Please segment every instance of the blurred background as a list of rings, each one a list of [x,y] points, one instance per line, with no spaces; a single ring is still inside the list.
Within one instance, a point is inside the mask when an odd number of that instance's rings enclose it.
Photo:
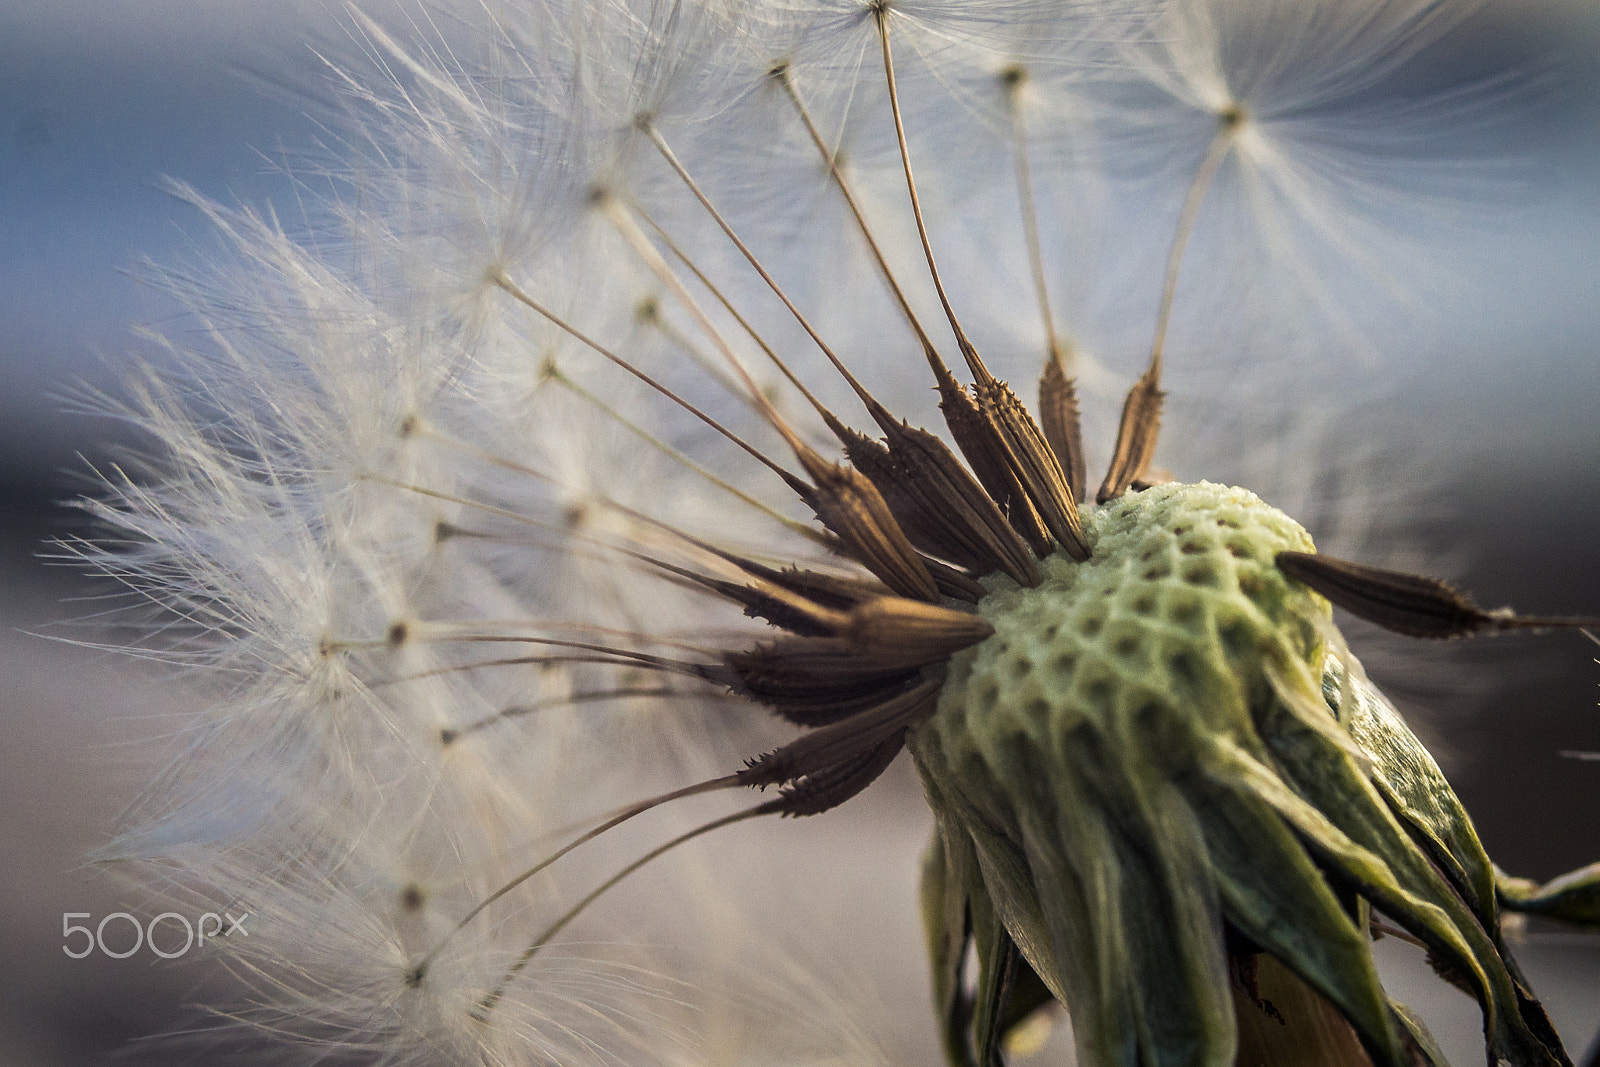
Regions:
[[[137,1037],[177,1026],[212,976],[141,953],[123,961],[65,957],[61,914],[115,912],[120,888],[86,862],[148,771],[129,745],[178,700],[138,664],[58,640],[94,634],[61,622],[92,615],[105,588],[41,557],[50,538],[89,532],[66,502],[88,487],[87,471],[115,456],[118,426],[73,412],[66,395],[89,387],[116,394],[120,366],[133,356],[160,358],[134,329],[185,330],[164,296],[137,280],[140,262],[181,260],[209,243],[204,222],[162,190],[170,175],[221,201],[271,205],[296,218],[295,189],[278,162],[326,137],[314,98],[297,87],[322,85],[327,56],[349,47],[338,11],[300,0],[8,0],[0,6],[0,857],[0,1067],[170,1061],[167,1052],[141,1050]],[[1458,283],[1431,309],[1427,343],[1390,354],[1406,371],[1372,425],[1452,443],[1453,457],[1424,536],[1481,603],[1541,613],[1600,613],[1600,37],[1600,16],[1591,4],[1493,0],[1427,61],[1475,72],[1510,65],[1527,73],[1541,96],[1513,133],[1526,182],[1495,217],[1463,217],[1460,235],[1437,252],[1457,264]],[[1436,743],[1495,860],[1512,872],[1542,879],[1600,857],[1600,761],[1574,754],[1600,753],[1600,648],[1569,634],[1413,650],[1438,676],[1471,671],[1473,696],[1373,673]],[[1520,954],[1576,1057],[1600,1028],[1600,940],[1536,927]],[[1475,1062],[1471,1005],[1398,953],[1392,964],[1416,982],[1398,993],[1449,1024],[1457,1063]]]

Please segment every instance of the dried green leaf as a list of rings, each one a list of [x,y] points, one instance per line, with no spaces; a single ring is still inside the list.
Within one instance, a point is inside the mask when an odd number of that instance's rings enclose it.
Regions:
[[[949,838],[937,827],[923,858],[918,894],[932,977],[934,1005],[940,1024],[939,1031],[947,1062],[956,1067],[972,1067],[968,1038],[972,1005],[964,990],[964,964],[970,937],[967,918],[969,893],[982,889],[970,843],[959,837]]]
[[[1600,862],[1562,875],[1542,885],[1523,879],[1515,879],[1496,871],[1499,900],[1509,910],[1540,915],[1581,926],[1600,927]]]
[[[1293,961],[1296,973],[1336,1006],[1353,1025],[1375,1063],[1404,1067],[1406,1061],[1387,1014],[1384,994],[1370,956],[1365,930],[1351,918],[1293,830],[1263,800],[1230,776],[1208,775],[1189,784],[1190,800],[1201,820],[1219,894],[1230,923],[1277,959]]]
[[[1276,762],[1297,793],[1298,812],[1289,804],[1280,809],[1333,866],[1358,882],[1376,906],[1427,944],[1433,959],[1469,983],[1485,1012],[1490,1052],[1520,1065],[1556,1067],[1568,1062],[1539,1005],[1521,989],[1494,933],[1484,928],[1473,908],[1398,822],[1376,787],[1346,754],[1285,710],[1263,729]]]
[[[1497,928],[1493,868],[1470,819],[1434,760],[1378,689],[1363,677],[1346,679],[1346,668],[1336,657],[1328,657],[1322,684],[1324,697],[1368,757],[1373,781],[1396,816],[1404,823],[1471,906],[1486,930]]]

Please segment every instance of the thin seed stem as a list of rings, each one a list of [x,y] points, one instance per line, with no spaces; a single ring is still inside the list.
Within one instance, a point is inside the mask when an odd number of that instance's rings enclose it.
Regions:
[[[824,419],[832,418],[832,413],[807,387],[723,292],[698,266],[662,226],[642,207],[634,206],[633,211],[650,226],[668,249],[718,301],[791,384]]]
[[[668,342],[681,352],[731,396],[754,410],[755,406],[744,393],[739,383],[714,359],[709,356],[689,337],[667,320],[661,312],[659,304],[652,299],[639,307],[636,317],[640,322],[660,333]]]
[[[535,300],[502,273],[496,276],[495,283],[515,299],[522,303],[574,338],[672,401],[736,445],[789,483],[796,477],[697,407],[591,338]]]
[[[813,536],[816,532],[806,524],[784,515],[775,508],[757,499],[706,469],[683,452],[667,444],[625,417],[614,408],[558,370],[553,377],[560,384],[591,404],[621,425],[710,484],[727,493],[781,525],[804,536]]]
[[[898,89],[891,48],[887,8],[879,7],[875,12],[892,116],[895,128],[898,146],[914,219],[930,276],[947,319],[970,370],[979,381],[987,380],[990,375],[959,322],[951,305],[936,264],[911,164],[902,113],[899,104]]]
[[[1150,369],[1159,377],[1165,341],[1184,255],[1204,197],[1217,172],[1232,146],[1236,132],[1245,120],[1243,110],[1236,106],[1219,114],[1216,130],[1192,180],[1181,212],[1166,266],[1162,295],[1151,352]]]
[[[712,821],[678,836],[640,857],[600,884],[549,927],[529,946],[509,968],[498,984],[476,1005],[471,1014],[475,1021],[484,1022],[502,998],[510,984],[532,960],[535,955],[595,901],[620,882],[665,853],[702,835],[735,823],[779,810],[780,800],[774,800]],[[738,775],[717,782],[739,781]]]
[[[629,806],[507,882],[471,909],[442,940],[420,960],[412,971],[417,974],[424,973],[448,942],[487,908],[579,847],[641,814],[672,801],[732,787],[741,784],[741,776],[735,774],[702,782],[641,801]],[[531,958],[531,950],[506,977],[495,992],[503,992],[505,983]],[[545,935],[546,940],[574,917],[579,908],[573,911],[556,927]],[[594,895],[584,901],[586,905]]]
[[[450,623],[420,623],[414,640],[430,643],[518,643],[564,647],[607,652],[624,657],[649,655],[624,649],[579,642],[573,640],[480,630],[454,629]],[[548,626],[555,630],[597,634],[662,646],[713,657],[720,655],[721,649],[702,646],[642,632],[594,625],[564,623]],[[526,620],[473,620],[472,626],[490,626],[501,624],[511,627],[525,626],[532,628],[540,625]]]
[[[783,304],[824,355],[877,418],[882,408],[836,354],[782,289],[743,240],[738,235],[677,158],[663,136],[651,125],[644,129],[665,160],[752,267]]]
[[[377,688],[385,685],[420,680],[460,672],[504,666],[552,666],[570,664],[583,664],[630,667],[695,678],[702,677],[699,673],[686,669],[686,665],[666,661],[650,663],[619,659],[609,656],[573,654],[504,657],[445,666],[411,674],[371,682],[368,687]]]
[[[453,641],[465,644],[524,644],[573,650],[608,657],[603,661],[613,665],[640,666],[701,678],[713,664],[696,663],[608,645],[557,638],[469,633],[438,638],[442,641]],[[704,649],[647,635],[615,631],[621,634],[702,653],[714,659],[721,656],[719,649]],[[388,646],[390,641],[353,641],[330,643],[333,648],[370,648]]]
[[[662,566],[662,562],[639,551],[557,525],[523,515],[519,512],[452,494],[376,475],[368,474],[367,479],[396,488],[508,518],[524,525],[555,534],[560,542],[579,541],[600,550],[625,556],[658,568]],[[665,522],[603,497],[595,497],[595,501],[615,512],[697,546],[703,543]],[[801,524],[794,524],[797,531],[826,548],[831,548],[834,542],[827,536]],[[545,550],[576,554],[565,544],[551,545],[530,541],[517,541]],[[494,536],[451,527],[454,535],[481,537]],[[587,558],[600,560],[604,558],[596,553],[583,553]],[[462,447],[475,450],[475,446],[462,443]],[[540,476],[528,467],[529,475]]]
[[[615,228],[645,264],[668,289],[711,341],[744,386],[749,396],[767,420],[792,448],[798,450],[805,446],[771,403],[727,341],[697,301],[629,215],[615,199],[608,199],[603,209]]]
[[[522,524],[555,533],[563,540],[577,538],[612,551],[623,551],[620,547],[590,536],[575,533],[569,529],[529,517],[514,511],[441,491],[368,473],[367,479],[408,491],[513,519]],[[547,474],[464,441],[428,429],[423,431],[433,438],[477,455],[484,460],[525,474],[560,489],[561,483]],[[603,496],[594,496],[590,499],[616,513],[678,536],[684,535],[671,525]],[[780,524],[831,551],[836,543],[831,538],[805,524],[773,514]],[[482,537],[491,535],[457,530],[456,533]],[[762,507],[763,513],[772,514],[769,509]],[[552,548],[545,545],[535,545],[544,548]]]
[[[730,695],[673,688],[669,686],[622,686],[608,689],[583,692],[529,704],[515,705],[452,730],[454,740],[491,726],[559,707],[574,707],[586,704],[638,698],[711,700],[734,699]]]
[[[1050,303],[1032,175],[1025,116],[1021,100],[1022,82],[1020,77],[1006,86],[1013,128],[1015,169],[1029,263],[1051,359],[1060,364],[1065,362]],[[1023,68],[1014,68],[1018,75],[1023,75]]]
[[[562,539],[571,538],[581,539],[600,547],[616,551],[617,547],[591,537],[584,536],[523,514],[514,510],[478,501],[455,494],[393,479],[368,472],[364,476],[365,480],[509,519],[526,526],[555,533]],[[557,486],[555,480],[529,468],[521,468],[529,475]],[[602,497],[595,497],[596,502],[618,510],[620,506]],[[563,551],[552,546],[538,545],[537,547]],[[463,447],[470,449],[474,447],[463,443]]]
[[[602,563],[612,562],[608,555],[621,555],[659,570],[666,566],[662,561],[634,549],[562,526],[436,491],[381,479],[385,483],[425,495],[497,512],[517,519],[524,524],[552,533],[557,539],[556,543],[546,543],[530,538],[515,538],[449,526],[449,535],[495,540],[502,543],[524,545],[544,551],[557,552]],[[664,522],[602,498],[601,502],[618,513],[716,555],[704,542]],[[826,547],[832,546],[826,536],[797,523],[799,531]],[[587,550],[576,550],[567,543],[575,541],[587,545]],[[681,585],[688,584],[670,574],[665,579]],[[693,585],[695,591],[704,592],[703,586]]]
[[[936,359],[937,355],[931,339],[915,314],[901,286],[891,270],[884,252],[867,223],[863,212],[837,161],[837,156],[824,140],[795,84],[790,69],[786,65],[777,74],[777,78],[795,107],[814,145],[827,163],[831,177],[841,194],[872,254],[887,285],[929,359]]]

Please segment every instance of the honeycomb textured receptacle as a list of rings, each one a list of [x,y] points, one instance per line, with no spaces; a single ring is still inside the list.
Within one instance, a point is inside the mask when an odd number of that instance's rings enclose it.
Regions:
[[[1277,567],[1279,552],[1312,550],[1305,530],[1246,491],[1202,483],[1156,487],[1085,512],[1091,559],[1045,561],[1045,581],[1031,590],[994,577],[979,608],[995,633],[952,659],[935,713],[908,737],[938,828],[923,871],[923,907],[948,1058],[952,1064],[993,1064],[1015,986],[1025,989],[1022,1012],[1053,997],[1071,1012],[1079,1062],[1097,1067],[1237,1067],[1241,1064],[1404,1067],[1445,1064],[1418,1020],[1384,993],[1371,958],[1369,905],[1422,941],[1437,966],[1475,994],[1484,1012],[1488,1061],[1554,1067],[1567,1062],[1547,1017],[1519,979],[1500,934],[1496,877],[1466,814],[1431,758],[1337,640],[1326,601]],[[1262,958],[1288,985],[1265,1004],[1256,969]],[[969,942],[979,965],[975,994],[963,974]]]
[[[1287,646],[1320,678],[1320,644],[1313,621],[1329,615],[1321,599],[1283,576],[1273,562],[1277,552],[1313,550],[1310,537],[1297,523],[1245,490],[1203,483],[1157,487],[1085,512],[1085,523],[1094,556],[1082,564],[1058,555],[1044,563],[1045,581],[1032,590],[998,577],[978,610],[996,628],[993,637],[954,660],[936,716],[926,729],[938,732],[948,753],[1006,770],[1007,751],[1017,737],[1030,737],[1044,755],[1069,734],[1087,728],[1113,736],[1151,727],[1170,717],[1199,718],[1225,729],[1225,722],[1263,700],[1267,686],[1260,661],[1265,649]]]
[[[1202,483],[1159,486],[1084,511],[1092,557],[1082,564],[1059,555],[1043,562],[1044,582],[1031,590],[996,576],[978,610],[995,628],[991,638],[953,658],[936,712],[909,740],[941,829],[924,888],[938,993],[950,1005],[960,998],[961,941],[970,929],[979,947],[978,1033],[999,1004],[998,946],[1013,944],[1054,996],[1069,1007],[1083,1063],[1143,1063],[1139,1049],[1159,1050],[1182,1063],[1232,1063],[1237,1036],[1222,916],[1283,914],[1289,898],[1309,894],[1337,964],[1320,947],[1306,950],[1356,978],[1342,1008],[1371,1022],[1384,1046],[1393,1040],[1362,935],[1281,821],[1253,797],[1240,802],[1225,763],[1230,752],[1271,766],[1264,738],[1278,731],[1286,679],[1314,697],[1323,669],[1327,601],[1282,575],[1273,560],[1280,551],[1312,551],[1306,530],[1244,489]],[[1243,927],[1293,955],[1314,935],[1266,918]],[[1325,705],[1313,730],[1339,730]],[[963,1037],[951,1035],[952,1061],[963,1062]]]

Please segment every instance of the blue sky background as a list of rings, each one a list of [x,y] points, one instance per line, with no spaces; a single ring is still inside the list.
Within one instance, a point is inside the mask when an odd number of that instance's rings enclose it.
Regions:
[[[216,198],[256,201],[285,194],[288,183],[270,174],[266,157],[281,145],[302,145],[316,133],[299,100],[272,85],[310,82],[320,64],[307,42],[335,25],[321,4],[276,0],[249,4],[178,0],[10,0],[0,7],[0,377],[0,466],[12,480],[45,478],[102,429],[65,417],[47,397],[80,376],[99,382],[114,379],[100,361],[114,362],[131,348],[130,324],[162,321],[172,310],[124,272],[145,257],[166,260],[194,233],[204,234],[197,219],[162,190],[162,179],[177,176]]]

